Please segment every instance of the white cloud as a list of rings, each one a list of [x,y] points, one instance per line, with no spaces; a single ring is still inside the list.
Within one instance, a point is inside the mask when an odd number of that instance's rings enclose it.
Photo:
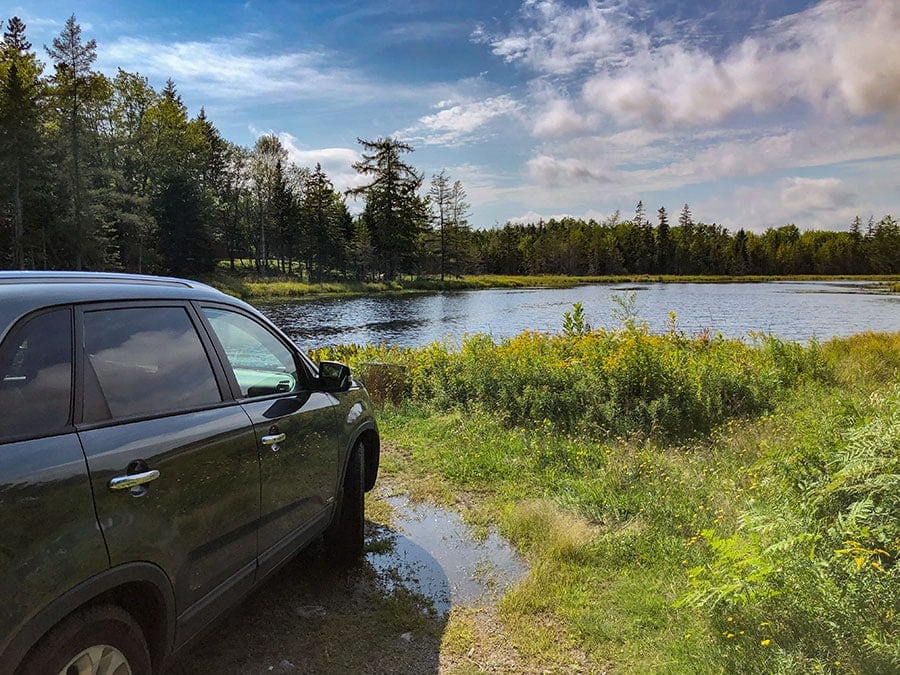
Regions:
[[[745,176],[756,175],[783,168],[826,166],[849,161],[893,156],[900,153],[900,135],[888,127],[860,125],[824,125],[772,133],[748,133],[746,137],[714,143],[685,160],[671,163],[663,169],[666,173],[695,180],[710,180],[727,176]]]
[[[616,22],[610,18],[610,11],[603,9],[595,2],[589,2],[585,7],[569,8],[557,0],[525,0],[522,9],[523,21],[531,26],[518,29],[505,36],[490,35],[481,27],[472,35],[476,41],[489,43],[494,54],[509,62],[522,61],[538,71],[556,75],[570,74],[582,67],[622,53],[623,34]]]
[[[801,215],[824,211],[829,213],[835,210],[854,205],[857,200],[857,196],[845,186],[844,182],[837,178],[822,178],[816,179],[810,178],[795,177],[783,179],[780,183],[780,199],[781,203],[789,213]]]
[[[365,184],[366,178],[351,168],[353,163],[361,159],[360,153],[354,149],[346,148],[327,148],[307,149],[300,147],[297,138],[286,132],[281,132],[277,134],[288,154],[289,161],[301,167],[313,168],[319,163],[332,182],[335,190],[342,193],[350,188]]]
[[[787,17],[749,35],[719,56],[692,45],[688,28],[683,41],[677,41],[678,31],[662,36],[636,28],[627,12],[618,7],[604,8],[592,1],[581,7],[569,7],[559,0],[526,0],[520,16],[524,25],[503,36],[489,36],[482,30],[474,39],[489,42],[497,56],[529,66],[540,77],[570,76],[582,82],[581,104],[608,115],[621,124],[649,124],[664,127],[717,123],[738,113],[760,113],[782,110],[793,101],[803,102],[817,112],[864,116],[884,114],[900,118],[900,43],[895,39],[900,29],[900,4],[891,0],[826,0],[802,12]]]
[[[588,121],[577,113],[569,101],[560,98],[549,101],[538,115],[533,126],[533,133],[538,136],[557,136],[574,134],[586,131],[589,127]]]
[[[8,12],[8,17],[17,16],[22,20],[26,27],[26,35],[31,36],[36,32],[40,32],[54,30],[58,33],[62,29],[64,22],[56,19],[36,16],[31,15],[31,11],[20,6]],[[35,40],[30,41],[35,42]]]
[[[514,224],[522,224],[526,225],[533,224],[537,224],[542,221],[544,222],[553,219],[558,221],[567,218],[576,218],[584,216],[576,216],[569,213],[557,213],[550,215],[545,215],[533,210],[530,210],[520,215],[509,218],[507,222]]]
[[[793,223],[802,229],[845,230],[856,215],[860,215],[857,193],[841,180],[834,178],[810,178],[792,177],[770,184],[739,187],[730,192],[716,196],[692,206],[695,217],[708,222],[712,216],[721,224],[734,231],[740,228],[761,233],[767,228]]]
[[[581,183],[607,183],[612,181],[611,177],[605,172],[588,162],[573,158],[559,159],[545,155],[541,155],[528,161],[527,166],[528,175],[533,179],[543,184],[552,186],[565,185],[572,182]]]
[[[369,81],[349,70],[332,66],[326,54],[315,52],[299,52],[267,53],[253,38],[165,43],[126,37],[104,46],[101,56],[105,63],[160,80],[172,78],[178,86],[209,99],[258,103],[261,98],[269,102],[303,99],[371,100],[384,95],[375,82]]]
[[[532,210],[516,216],[510,217],[507,222],[514,224],[530,224],[535,223],[535,224],[544,219],[544,215]]]
[[[824,125],[795,130],[762,131],[750,129],[713,133],[669,135],[639,130],[631,130],[610,135],[575,138],[565,143],[537,149],[526,165],[527,177],[546,187],[564,188],[573,199],[620,199],[643,193],[676,190],[693,185],[712,185],[724,178],[744,178],[812,167],[834,167],[851,162],[868,162],[900,156],[900,136],[885,127],[861,125]],[[884,186],[884,192],[891,194],[890,187]]]
[[[396,136],[429,145],[458,145],[472,139],[474,133],[480,130],[496,119],[516,114],[521,105],[509,95],[503,95],[470,102],[452,104],[436,113],[420,117],[415,125],[397,132]]]

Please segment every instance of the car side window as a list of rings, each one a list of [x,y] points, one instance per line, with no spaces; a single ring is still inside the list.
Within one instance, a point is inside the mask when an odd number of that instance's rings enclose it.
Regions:
[[[112,309],[84,312],[85,373],[84,420],[90,422],[113,418],[148,415],[192,409],[221,402],[222,398],[205,349],[185,308],[181,307],[149,307]]]
[[[28,436],[46,436],[61,432],[69,423],[70,417],[72,378],[72,347],[71,314],[67,308],[39,314],[13,330],[0,347],[0,441],[7,437]]]
[[[265,327],[246,316],[235,312],[218,308],[207,307],[203,310],[212,328],[222,345],[239,386],[241,397],[248,398],[285,392],[292,392],[300,388],[300,377],[294,356],[288,348]]]

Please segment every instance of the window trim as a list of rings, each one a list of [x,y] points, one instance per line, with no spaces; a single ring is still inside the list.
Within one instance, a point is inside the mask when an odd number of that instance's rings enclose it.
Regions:
[[[191,302],[174,300],[148,300],[146,301],[117,301],[84,303],[75,306],[75,316],[77,380],[75,384],[77,393],[76,400],[79,408],[74,427],[78,431],[83,431],[210,410],[234,405],[234,400],[224,372],[222,371],[214,350]],[[83,421],[83,401],[85,393],[85,371],[87,360],[86,346],[84,338],[84,328],[85,314],[92,312],[127,309],[173,308],[183,308],[199,340],[212,372],[220,396],[222,400],[214,403],[143,414],[115,417],[94,421]]]

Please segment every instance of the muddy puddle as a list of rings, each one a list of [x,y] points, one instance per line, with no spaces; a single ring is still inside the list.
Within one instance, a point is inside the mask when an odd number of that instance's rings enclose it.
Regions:
[[[463,522],[460,513],[422,502],[412,502],[405,495],[385,498],[394,511],[391,526],[376,526],[369,541],[367,561],[375,570],[388,592],[392,591],[398,584],[427,600],[438,614],[446,615],[453,606],[472,606],[494,601],[513,583],[525,574],[526,567],[509,543],[492,529],[485,537],[476,537],[472,527]]]
[[[465,656],[442,654],[442,640],[452,607],[466,606],[487,607],[527,571],[507,542],[493,532],[480,539],[456,512],[423,503],[415,503],[402,496],[372,496],[372,500],[386,500],[391,506],[391,517],[366,522],[367,556],[351,567],[336,566],[318,541],[266,581],[226,617],[212,625],[207,635],[187,652],[181,653],[169,672],[175,675],[198,675],[294,673],[407,673],[411,675],[437,675],[457,658],[469,663]]]

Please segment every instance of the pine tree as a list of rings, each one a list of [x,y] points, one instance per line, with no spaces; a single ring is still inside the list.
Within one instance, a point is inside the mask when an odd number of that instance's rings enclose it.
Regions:
[[[247,192],[246,187],[250,181],[250,167],[251,155],[249,150],[241,146],[228,143],[225,150],[225,163],[220,206],[222,219],[220,235],[223,241],[231,270],[235,271],[235,260],[241,252],[245,251],[249,236],[245,215],[247,211]]]
[[[641,227],[646,219],[644,206],[642,200],[639,200],[636,206],[635,210],[635,214],[633,219],[633,223],[635,227]]]
[[[215,262],[208,233],[209,205],[198,183],[187,172],[173,172],[165,176],[155,198],[155,208],[160,230],[160,252],[167,273],[181,276],[209,273],[214,267]]]
[[[273,201],[278,187],[278,164],[287,158],[287,153],[278,137],[272,134],[263,136],[258,139],[253,152],[252,167],[252,178],[258,228],[258,236],[256,258],[257,271],[261,273],[268,273],[268,265],[269,255],[267,239],[267,232],[269,228],[269,222],[274,211]]]
[[[460,180],[453,182],[450,194],[450,216],[451,228],[449,240],[448,253],[450,260],[450,272],[459,278],[462,272],[462,267],[468,263],[468,256],[465,243],[468,239],[469,227],[468,222],[470,205],[467,201],[467,195]]]
[[[427,221],[427,204],[417,194],[422,182],[422,177],[412,166],[401,159],[401,155],[412,152],[413,147],[399,140],[388,137],[374,141],[358,140],[365,150],[362,160],[353,164],[353,169],[372,179],[368,184],[349,190],[348,195],[363,195],[366,200],[365,212],[371,238],[386,277],[392,280],[402,268],[410,272],[415,265],[420,243],[420,235]]]
[[[355,220],[353,235],[350,246],[350,260],[355,272],[355,276],[358,281],[362,281],[368,279],[375,262],[375,251],[372,241],[365,213]]]
[[[850,242],[851,272],[855,274],[865,273],[867,269],[866,259],[864,251],[865,245],[865,241],[862,232],[862,224],[860,216],[858,214],[852,222],[850,230]]]
[[[666,274],[671,271],[671,262],[673,255],[673,248],[667,214],[664,205],[658,209],[658,225],[656,233],[656,268],[659,273]]]
[[[447,255],[447,236],[450,222],[451,194],[450,180],[443,168],[440,173],[432,176],[429,192],[431,215],[431,220],[439,235],[439,247],[438,251],[440,278],[443,282],[445,278],[445,270]]]
[[[332,183],[318,162],[315,169],[310,175],[303,206],[310,233],[311,255],[310,276],[311,280],[320,280],[326,275],[327,271],[339,265],[344,255],[344,246],[342,229],[345,209],[340,195],[334,191]]]
[[[626,232],[620,247],[627,266],[631,272],[641,272],[646,273],[651,272],[655,262],[655,245],[652,226],[646,217],[644,206],[642,200],[636,204],[635,215],[630,230]]]
[[[86,121],[88,105],[94,96],[95,73],[90,69],[97,57],[95,40],[82,41],[80,26],[72,14],[61,33],[46,50],[53,61],[55,72],[51,79],[56,109],[62,131],[67,135],[68,143],[67,153],[70,211],[75,269],[82,269],[88,249],[97,247],[97,236],[89,210],[87,194],[89,182],[86,178],[87,165],[85,143],[88,130]]]
[[[9,20],[0,45],[0,190],[0,201],[11,205],[12,265],[20,269],[25,268],[25,228],[28,202],[39,191],[40,179],[39,166],[42,140],[41,131],[41,113],[38,102],[44,86],[40,76],[43,68],[31,49],[31,44],[25,37],[25,25],[17,16]]]
[[[700,253],[693,220],[688,204],[685,203],[678,220],[677,244],[675,254],[677,261],[674,272],[683,274],[702,271],[699,264]]]
[[[745,275],[749,273],[750,266],[750,262],[748,250],[748,236],[742,227],[735,234],[732,245],[733,273],[739,275]]]

